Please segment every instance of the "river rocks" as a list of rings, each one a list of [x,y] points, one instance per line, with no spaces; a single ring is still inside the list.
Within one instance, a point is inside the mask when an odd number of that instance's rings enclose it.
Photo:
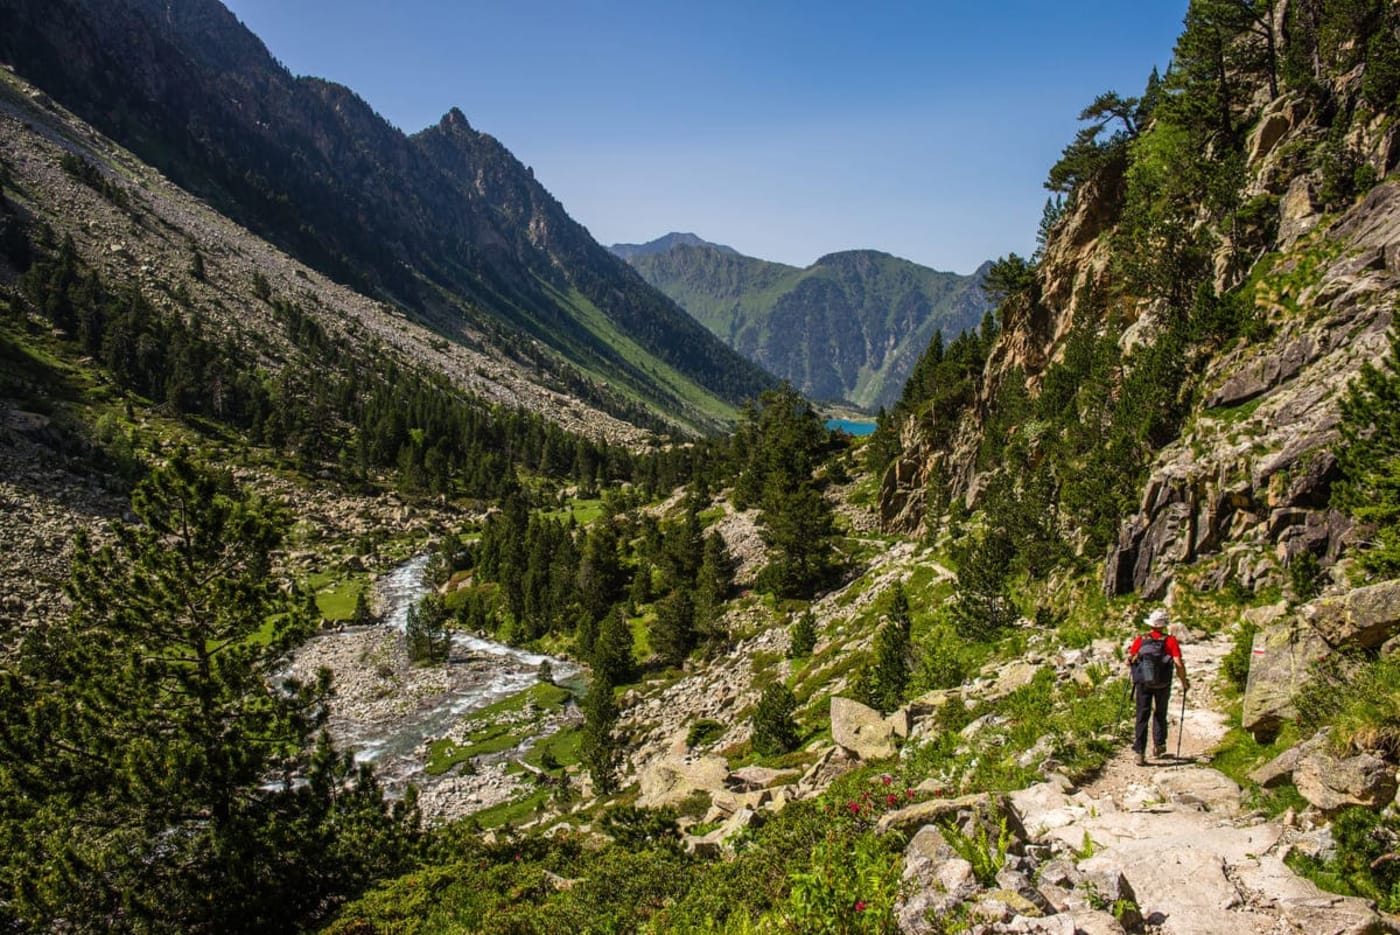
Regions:
[[[1301,757],[1293,773],[1293,779],[1299,793],[1311,804],[1325,814],[1332,814],[1351,806],[1381,808],[1394,800],[1396,793],[1396,766],[1368,752],[1346,757],[1333,756],[1322,744]]]
[[[833,696],[830,703],[830,714],[832,737],[835,743],[864,761],[888,758],[895,755],[894,726],[877,711],[849,698]]]
[[[1295,716],[1292,701],[1295,692],[1307,677],[1309,665],[1329,652],[1326,642],[1309,626],[1296,617],[1288,617],[1257,631],[1254,637],[1242,711],[1242,726],[1260,738],[1271,737],[1287,719]]]

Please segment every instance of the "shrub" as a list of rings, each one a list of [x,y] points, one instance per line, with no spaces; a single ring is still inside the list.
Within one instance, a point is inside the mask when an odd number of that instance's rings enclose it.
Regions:
[[[1312,552],[1305,551],[1295,556],[1289,565],[1290,583],[1296,600],[1301,602],[1309,600],[1320,593],[1325,582],[1323,571],[1316,557]]]
[[[1258,628],[1254,623],[1248,620],[1242,620],[1237,628],[1231,650],[1222,660],[1221,673],[1227,682],[1236,692],[1243,692],[1246,685],[1252,654],[1252,644]]]
[[[1362,808],[1350,808],[1340,814],[1330,827],[1336,844],[1336,855],[1324,862],[1292,850],[1285,862],[1293,869],[1329,891],[1373,899],[1384,912],[1400,911],[1400,860],[1396,860],[1400,845],[1400,819],[1393,815],[1379,815]]]
[[[693,722],[688,731],[686,741],[687,747],[691,748],[711,742],[723,734],[727,728],[723,723],[709,718],[702,718]]]
[[[950,847],[972,866],[973,874],[983,886],[996,886],[996,877],[1004,865],[1007,851],[1014,838],[1008,829],[1006,820],[1003,818],[999,821],[994,838],[991,828],[981,822],[975,823],[970,831],[965,831],[953,821],[947,821],[939,825]]]

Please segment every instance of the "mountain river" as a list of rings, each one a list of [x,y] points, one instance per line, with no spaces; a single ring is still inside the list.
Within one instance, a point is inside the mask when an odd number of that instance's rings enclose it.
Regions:
[[[331,708],[330,730],[340,748],[352,750],[358,761],[372,763],[389,792],[400,793],[409,782],[419,786],[423,810],[429,817],[446,817],[471,812],[510,798],[522,788],[517,776],[506,773],[506,760],[523,755],[535,738],[531,737],[519,747],[478,760],[482,767],[470,776],[455,770],[433,777],[425,771],[428,743],[450,735],[477,711],[538,682],[538,667],[548,658],[557,683],[578,678],[581,669],[572,662],[524,651],[459,631],[452,631],[449,658],[444,665],[418,667],[408,663],[403,638],[409,609],[429,591],[423,574],[429,557],[420,554],[376,582],[382,623],[367,627],[349,627],[318,635],[298,651],[290,672],[299,679],[312,679],[319,668],[326,667],[333,673],[335,693]],[[536,737],[560,727],[546,719]]]

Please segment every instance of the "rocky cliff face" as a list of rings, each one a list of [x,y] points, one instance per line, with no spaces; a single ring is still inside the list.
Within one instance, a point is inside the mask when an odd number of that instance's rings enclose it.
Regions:
[[[1394,121],[1359,104],[1362,69],[1354,69],[1311,97],[1286,90],[1273,99],[1260,87],[1246,110],[1240,202],[1257,208],[1262,218],[1251,235],[1239,224],[1220,238],[1206,278],[1219,293],[1236,295],[1262,327],[1222,349],[1192,348],[1197,364],[1186,390],[1187,413],[1175,438],[1156,451],[1135,510],[1125,518],[1104,567],[1104,592],[1162,599],[1176,580],[1211,589],[1233,581],[1253,589],[1285,583],[1287,567],[1305,551],[1330,568],[1358,534],[1344,516],[1329,508],[1342,390],[1363,365],[1381,359],[1400,284],[1400,184],[1382,181],[1361,198],[1325,209],[1326,169],[1300,156],[1330,144],[1349,155],[1361,175],[1384,179],[1400,162]],[[1003,304],[1003,327],[982,374],[979,405],[960,413],[925,413],[902,424],[900,453],[882,478],[881,517],[886,528],[912,530],[924,523],[929,483],[951,483],[951,494],[976,500],[986,471],[975,463],[987,414],[1006,378],[1024,379],[1032,398],[1039,392],[1046,368],[1063,357],[1071,328],[1084,319],[1101,334],[1115,335],[1124,361],[1160,339],[1174,310],[1124,289],[1121,219],[1128,185],[1121,164],[1113,164],[1083,185],[1049,239],[1029,290]],[[952,444],[929,445],[930,421],[958,419]],[[1202,207],[1188,229],[1201,230],[1208,216]]]
[[[1159,453],[1137,513],[1126,521],[1105,568],[1105,591],[1111,595],[1137,591],[1149,599],[1159,599],[1186,565],[1213,588],[1233,578],[1249,588],[1282,583],[1282,571],[1306,551],[1328,566],[1334,564],[1354,535],[1349,519],[1327,506],[1335,470],[1339,402],[1345,387],[1364,363],[1377,363],[1387,351],[1385,336],[1400,287],[1400,184],[1386,183],[1290,254],[1265,279],[1284,293],[1270,300],[1269,317],[1279,323],[1269,340],[1241,347],[1213,361],[1202,381],[1202,402],[1182,437]],[[1311,257],[1320,260],[1303,281],[1281,282],[1299,271]],[[1285,306],[1296,302],[1298,314]]]
[[[937,331],[949,339],[978,324],[991,304],[979,287],[983,270],[969,276],[940,272],[876,251],[849,251],[825,255],[805,270],[741,255],[728,248],[680,238],[661,249],[628,249],[629,245],[614,246],[650,284],[663,291],[730,346],[815,399],[849,402],[872,409],[893,403],[920,354]]]

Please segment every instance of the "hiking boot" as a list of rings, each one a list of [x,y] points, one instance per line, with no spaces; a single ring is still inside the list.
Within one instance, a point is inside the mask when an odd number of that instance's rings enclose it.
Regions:
[[[1154,758],[1163,758],[1166,754],[1166,748],[1163,746],[1154,746],[1153,753]]]
[[[1136,753],[1136,765],[1141,766],[1146,766],[1147,762],[1144,753]]]

